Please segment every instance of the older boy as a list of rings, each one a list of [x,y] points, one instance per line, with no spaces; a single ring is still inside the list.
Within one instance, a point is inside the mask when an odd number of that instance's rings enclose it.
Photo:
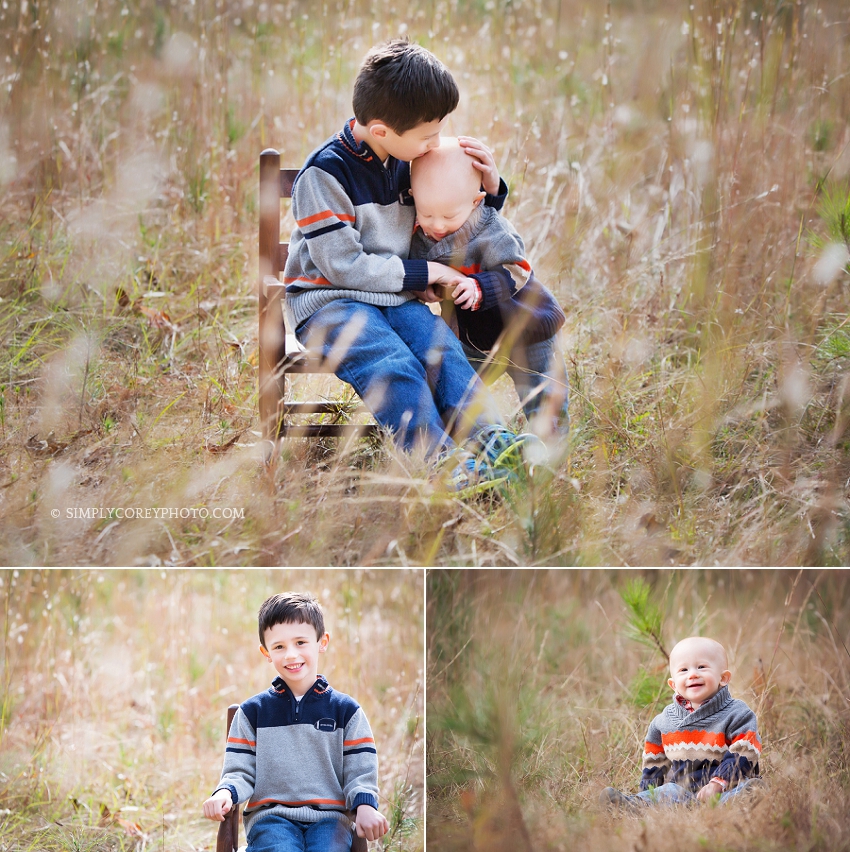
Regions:
[[[377,809],[377,755],[371,729],[362,708],[349,696],[335,691],[318,672],[319,656],[326,652],[331,637],[325,630],[322,609],[311,594],[283,593],[268,598],[258,612],[260,651],[278,674],[270,689],[244,702],[235,715],[229,734],[223,770],[217,790],[203,804],[204,817],[220,822],[236,802],[247,802],[243,813],[249,852],[348,852],[352,842],[351,822],[346,811],[356,810],[355,831],[370,841],[385,835],[389,824]]]
[[[443,303],[443,314],[459,338],[472,367],[484,367],[490,381],[507,371],[514,383],[529,423],[541,438],[566,434],[569,426],[567,377],[564,359],[555,338],[565,319],[564,314],[551,292],[535,276],[527,260],[522,239],[510,223],[493,208],[482,205],[481,175],[456,139],[444,138],[440,147],[411,162],[411,192],[416,207],[417,225],[411,244],[411,257],[447,265],[467,276],[449,291],[453,302]]]
[[[516,439],[503,426],[496,406],[467,362],[459,343],[443,321],[416,297],[435,299],[426,289],[432,284],[456,285],[464,276],[442,264],[408,259],[415,214],[409,195],[410,177],[409,162],[439,146],[442,126],[459,101],[458,89],[449,71],[429,51],[401,39],[374,48],[366,57],[354,85],[354,118],[309,157],[293,185],[292,209],[296,224],[285,269],[286,308],[298,339],[338,361],[337,375],[353,386],[381,424],[393,431],[406,450],[421,442],[429,455],[454,446],[449,434],[473,437],[472,448],[479,449],[495,431],[500,437],[499,447]],[[501,206],[507,193],[488,148],[469,138],[464,142],[482,177],[488,204]]]
[[[670,677],[667,683],[675,692],[674,701],[653,719],[646,737],[640,792],[630,797],[608,786],[599,797],[602,803],[634,808],[653,803],[702,802],[718,797],[724,803],[747,787],[759,774],[760,742],[755,714],[743,701],[731,697],[728,688],[731,676],[724,647],[717,641],[703,637],[689,637],[675,645],[670,655]]]

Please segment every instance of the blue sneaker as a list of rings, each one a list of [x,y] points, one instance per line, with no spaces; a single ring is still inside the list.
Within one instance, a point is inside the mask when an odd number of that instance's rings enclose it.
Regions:
[[[507,471],[503,471],[493,468],[466,450],[457,448],[441,458],[441,466],[445,469],[439,478],[447,491],[463,496],[467,496],[488,490],[508,480]]]
[[[530,433],[517,434],[502,426],[492,425],[483,428],[473,435],[466,448],[475,455],[473,468],[479,477],[512,481],[517,479],[518,472],[525,469],[526,460],[523,451],[533,446],[542,445],[542,441],[536,436]]]

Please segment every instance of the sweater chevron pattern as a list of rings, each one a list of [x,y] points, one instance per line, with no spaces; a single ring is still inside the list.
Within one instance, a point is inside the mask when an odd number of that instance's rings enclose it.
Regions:
[[[221,778],[217,789],[229,789],[234,803],[245,803],[244,820],[246,834],[257,820],[273,814],[292,820],[311,822],[331,818],[350,821],[346,812],[364,803],[378,809],[377,754],[371,729],[363,711],[354,699],[331,688],[321,674],[311,689],[298,702],[280,677],[276,678],[270,689],[251,698],[240,705],[230,728]]]
[[[692,712],[674,701],[652,720],[646,738],[642,763],[641,791],[669,782],[676,783],[695,793],[713,778],[718,778],[731,788],[746,778],[758,776],[761,747],[755,715],[745,702],[731,697],[728,687],[724,686],[710,699]]]

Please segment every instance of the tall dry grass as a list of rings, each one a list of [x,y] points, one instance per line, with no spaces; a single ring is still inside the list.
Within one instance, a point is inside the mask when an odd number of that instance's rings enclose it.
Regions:
[[[3,51],[0,93],[0,513],[6,564],[458,564],[840,564],[847,561],[847,368],[850,338],[845,318],[850,180],[848,17],[844,2],[618,2],[585,4],[575,1],[389,3],[325,0],[321,4],[204,0],[189,4],[108,0],[28,0],[0,10]],[[537,272],[566,307],[573,432],[564,460],[494,503],[459,502],[430,486],[428,467],[382,444],[341,447],[291,442],[272,472],[258,471],[255,307],[258,152],[272,144],[294,165],[347,118],[356,66],[371,43],[402,33],[434,50],[455,72],[463,95],[448,132],[477,134],[491,145],[512,193],[505,211],[523,234]],[[241,517],[156,519],[67,518],[69,508],[238,508]],[[513,388],[504,380],[496,388],[507,415],[523,427]]]
[[[845,571],[462,571],[432,570],[427,578],[428,624],[427,845],[436,850],[570,849],[625,850],[700,848],[719,850],[845,850],[850,848],[850,577]],[[638,816],[606,812],[596,803],[603,786],[637,792],[644,739],[650,720],[670,699],[665,653],[677,640],[693,634],[716,637],[728,650],[733,675],[729,690],[756,711],[763,746],[761,770],[766,786],[748,799],[721,807],[658,808]],[[637,579],[650,586],[649,603],[662,618],[658,641],[638,642],[624,595]]]
[[[311,589],[322,601],[332,642],[321,667],[333,686],[355,697],[368,714],[379,747],[381,807],[392,828],[378,848],[408,852],[422,848],[424,803],[423,650],[423,577],[418,571],[70,571],[8,571],[0,572],[0,847],[9,852],[68,850],[198,850],[215,848],[217,826],[201,816],[201,806],[218,782],[224,753],[226,708],[268,687],[272,677],[257,648],[256,611],[268,594],[289,589]]]

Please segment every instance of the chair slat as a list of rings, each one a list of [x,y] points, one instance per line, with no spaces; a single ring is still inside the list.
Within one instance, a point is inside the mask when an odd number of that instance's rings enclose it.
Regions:
[[[330,437],[347,437],[355,433],[359,436],[363,436],[376,434],[380,428],[375,424],[365,424],[361,426],[352,424],[307,424],[301,425],[281,424],[278,433],[280,437],[305,437],[309,438]]]
[[[335,414],[340,412],[342,405],[338,403],[323,401],[299,401],[301,402],[286,403],[282,406],[285,413],[298,414]],[[361,405],[356,408],[348,410],[348,414],[364,413],[368,410]]]

